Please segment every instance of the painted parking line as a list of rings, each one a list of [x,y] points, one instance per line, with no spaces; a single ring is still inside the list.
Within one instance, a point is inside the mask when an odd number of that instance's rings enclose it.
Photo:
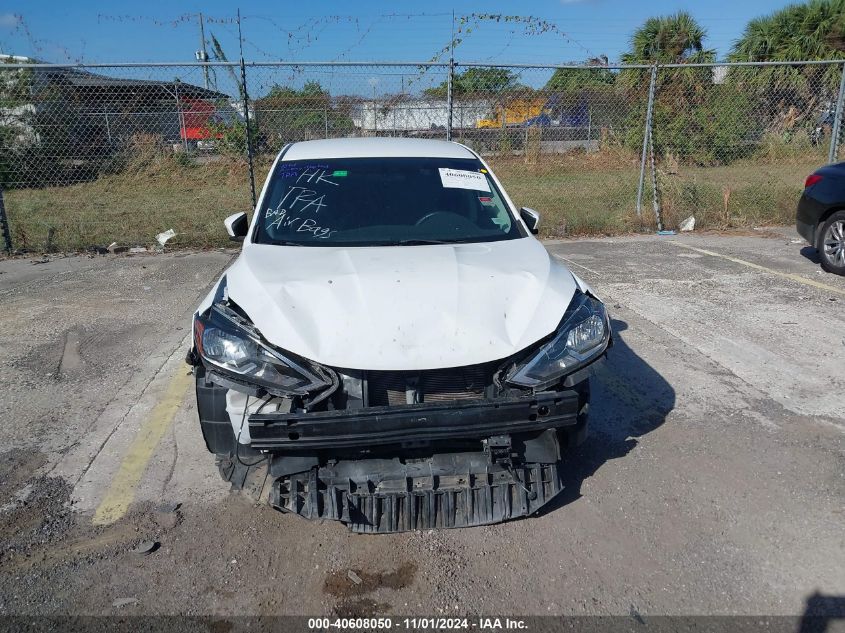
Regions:
[[[567,265],[581,268],[596,276],[600,276],[600,273],[584,265],[556,253],[552,253],[552,256],[566,263]]]
[[[177,369],[160,401],[155,406],[146,420],[142,425],[125,455],[108,491],[96,510],[92,521],[94,525],[109,525],[124,516],[135,496],[135,490],[158,444],[170,426],[180,406],[187,390],[193,382],[193,376],[180,365]]]
[[[845,289],[838,288],[810,279],[805,278],[798,274],[783,272],[737,258],[712,251],[695,247],[675,241],[670,240],[666,243],[706,255],[720,258],[757,270],[774,275],[809,286],[829,292],[831,292],[845,296]]]

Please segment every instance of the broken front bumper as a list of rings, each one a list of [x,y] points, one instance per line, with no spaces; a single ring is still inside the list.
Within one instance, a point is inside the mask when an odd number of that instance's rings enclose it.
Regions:
[[[376,445],[414,446],[423,443],[453,439],[487,438],[493,436],[534,431],[576,425],[579,411],[579,397],[575,391],[544,392],[525,397],[447,403],[432,405],[427,404],[319,412],[254,414],[249,417],[249,429],[252,447],[261,450],[289,449],[295,451],[370,447]]]
[[[251,447],[289,455],[320,452],[334,457],[349,451],[357,456],[351,459],[331,458],[305,472],[285,475],[274,481],[271,500],[273,507],[313,519],[342,520],[352,531],[381,533],[421,529],[462,527],[489,524],[533,514],[563,489],[559,469],[561,450],[558,430],[565,429],[570,437],[582,437],[586,424],[586,401],[575,390],[568,390],[515,398],[306,413],[255,414],[249,417]],[[468,444],[477,440],[478,449],[457,448]]]
[[[496,523],[533,514],[563,489],[557,464],[533,464],[509,469],[495,464],[478,464],[476,472],[455,473],[455,463],[439,463],[433,459],[422,463],[395,465],[402,473],[395,472],[386,479],[383,475],[343,472],[347,469],[319,468],[276,481],[271,494],[271,504],[279,510],[293,512],[310,519],[330,519],[344,522],[353,532],[382,533],[425,529],[466,527]],[[455,455],[439,455],[453,462]]]

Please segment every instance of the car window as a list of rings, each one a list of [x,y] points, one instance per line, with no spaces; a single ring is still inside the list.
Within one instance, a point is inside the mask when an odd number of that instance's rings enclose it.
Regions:
[[[306,245],[346,244],[366,246],[426,242],[480,242],[519,238],[525,236],[522,227],[513,217],[491,177],[477,159],[395,158],[357,158],[310,161],[283,161],[278,163],[272,175],[257,223],[255,242]]]

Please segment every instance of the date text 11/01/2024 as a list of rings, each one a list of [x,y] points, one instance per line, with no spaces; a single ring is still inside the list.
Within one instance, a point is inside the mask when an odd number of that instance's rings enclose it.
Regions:
[[[492,631],[497,630],[526,630],[527,626],[524,620],[516,618],[485,617],[471,618],[414,617],[404,618],[378,617],[374,618],[308,618],[308,630],[350,629],[375,630],[388,630],[392,629],[409,630],[442,630],[447,629]]]

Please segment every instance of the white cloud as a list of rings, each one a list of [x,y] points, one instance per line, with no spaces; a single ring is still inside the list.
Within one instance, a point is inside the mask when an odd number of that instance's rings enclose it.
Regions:
[[[6,13],[4,14],[0,14],[0,27],[7,28],[11,28],[16,27],[19,23],[19,18],[16,14]]]

